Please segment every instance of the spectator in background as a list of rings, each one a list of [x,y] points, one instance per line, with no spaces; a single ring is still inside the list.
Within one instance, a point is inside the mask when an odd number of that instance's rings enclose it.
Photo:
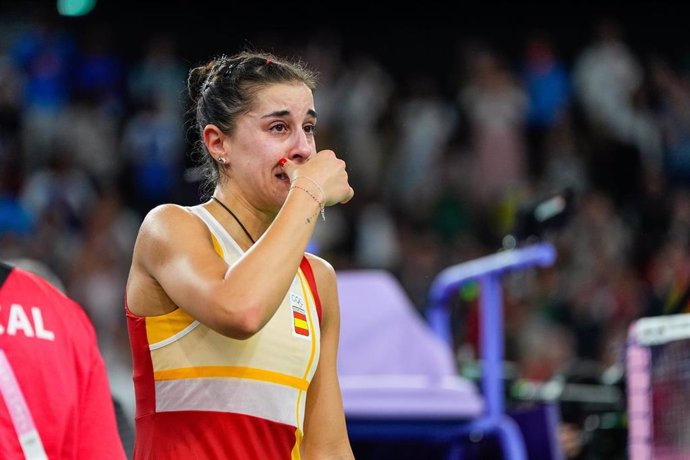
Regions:
[[[177,53],[176,36],[158,32],[151,35],[144,47],[144,55],[130,67],[127,73],[127,84],[130,101],[136,106],[151,104],[153,98],[153,104],[159,107],[162,112],[181,120],[186,100],[185,83],[187,67]]]
[[[663,141],[665,162],[664,167],[665,178],[670,180],[673,185],[683,187],[690,182],[690,83],[686,74],[675,68],[669,60],[661,56],[657,56],[652,59],[650,67],[650,77],[654,84],[658,95],[658,102],[657,113]]]
[[[43,278],[31,272],[0,262],[0,392],[3,401],[0,405],[0,459],[36,458],[65,459],[122,459],[127,458],[119,434],[105,366],[97,345],[95,331],[82,308]]]
[[[587,120],[588,133],[593,145],[593,170],[611,170],[600,181],[614,184],[611,189],[625,189],[631,187],[628,183],[637,181],[637,174],[652,178],[659,175],[662,170],[662,140],[661,131],[650,107],[648,89],[645,85],[646,76],[642,65],[625,40],[621,25],[614,20],[600,19],[597,23],[593,42],[581,51],[574,61],[573,76],[575,96]],[[628,165],[640,162],[643,169],[642,175],[639,171],[625,169]]]
[[[93,94],[85,93],[78,93],[73,99],[72,103],[64,110],[63,114],[57,122],[57,133],[55,137],[55,147],[70,154],[75,168],[87,174],[89,179],[101,188],[114,183],[123,166],[123,160],[118,152],[119,130],[118,121],[106,110],[98,106],[98,101]],[[42,165],[33,172],[43,169]]]
[[[39,258],[58,273],[63,273],[73,257],[81,235],[81,230],[86,217],[96,201],[97,191],[93,183],[85,172],[75,165],[72,152],[59,149],[49,152],[47,163],[26,177],[20,196],[21,203],[36,223],[32,231],[33,242],[27,255],[32,258]]]
[[[475,164],[472,175],[473,179],[472,190],[478,203],[493,206],[526,187],[527,176],[527,163],[524,138],[525,116],[527,104],[527,95],[520,85],[518,80],[504,63],[497,52],[487,46],[470,44],[467,49],[465,65],[468,76],[467,84],[460,88],[457,95],[459,105],[470,126],[470,147]]]
[[[617,22],[603,19],[597,22],[592,42],[577,55],[574,62],[574,89],[584,112],[594,127],[594,133],[598,135],[602,134],[622,140],[631,140],[633,126],[632,121],[635,115],[634,100],[635,94],[640,90],[644,78],[643,67],[624,39],[621,27]]]
[[[96,23],[91,26],[82,40],[75,64],[74,73],[74,92],[86,96],[94,102],[94,106],[112,118],[119,118],[125,110],[125,72],[126,68],[121,58],[115,50],[115,37],[111,29],[105,24]]]
[[[179,180],[184,164],[184,139],[182,135],[182,124],[176,116],[163,108],[160,100],[151,95],[147,101],[140,106],[125,125],[121,140],[121,153],[125,163],[126,179],[132,194],[130,198],[137,210],[143,214],[155,206],[176,199],[175,194],[180,187]]]
[[[21,138],[24,150],[25,171],[30,171],[43,165],[46,161],[47,155],[51,150],[57,130],[57,121],[70,101],[70,79],[77,52],[77,45],[72,35],[61,28],[54,20],[50,13],[37,6],[38,13],[35,22],[11,45],[10,52],[13,62],[23,79],[23,93],[21,103]]]
[[[529,38],[526,44],[522,61],[521,76],[528,98],[527,109],[527,134],[526,139],[528,158],[528,170],[534,180],[541,177],[544,165],[544,159],[548,134],[566,115],[569,109],[571,93],[570,75],[565,63],[557,53],[551,40],[543,33],[535,32]]]
[[[353,186],[362,194],[378,193],[382,174],[385,172],[384,146],[378,125],[384,115],[394,89],[394,81],[378,60],[366,53],[359,53],[342,65],[343,72],[334,84],[337,98],[332,100],[332,111],[330,123],[337,127],[334,140],[343,153],[343,157],[352,173]]]
[[[452,103],[443,97],[435,81],[427,76],[411,72],[407,87],[407,94],[399,100],[394,120],[399,133],[393,145],[393,153],[387,173],[385,194],[389,205],[399,207],[408,215],[414,218],[428,217],[423,214],[431,208],[430,203],[439,191],[440,179],[439,165],[458,121],[457,114]]]
[[[28,238],[35,223],[33,217],[19,199],[19,186],[16,182],[16,178],[19,174],[20,167],[17,162],[8,157],[0,156],[0,242],[5,237],[11,238],[14,242],[18,238]]]

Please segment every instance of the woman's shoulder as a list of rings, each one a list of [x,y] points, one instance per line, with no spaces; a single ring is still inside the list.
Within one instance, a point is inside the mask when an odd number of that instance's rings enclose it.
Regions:
[[[178,216],[191,215],[190,209],[189,207],[171,203],[164,203],[156,206],[149,211],[144,218],[144,222],[149,221],[164,220],[168,218],[180,218]]]
[[[140,230],[140,236],[147,235],[155,238],[171,234],[180,235],[187,235],[196,229],[201,229],[205,228],[199,218],[192,212],[190,207],[174,204],[161,204],[151,209],[144,218]]]
[[[331,289],[335,289],[336,273],[334,267],[326,260],[316,255],[309,253],[304,253],[312,269],[316,283],[320,291]]]
[[[171,222],[178,223],[182,223],[189,220],[196,220],[192,212],[190,207],[171,203],[167,203],[165,204],[161,204],[151,209],[145,216],[143,220],[142,226],[154,226]]]
[[[311,253],[306,252],[305,256],[309,262],[316,277],[323,276],[327,276],[335,278],[335,270],[331,263],[321,257]]]

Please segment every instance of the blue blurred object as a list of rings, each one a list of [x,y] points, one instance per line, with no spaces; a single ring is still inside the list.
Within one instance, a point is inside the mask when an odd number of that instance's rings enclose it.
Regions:
[[[309,241],[309,242],[305,251],[315,255],[318,255],[319,251],[318,243],[313,239]]]
[[[28,236],[31,232],[33,228],[33,220],[31,216],[24,207],[23,208],[17,199],[9,196],[0,196],[0,235],[8,233],[12,233],[18,236]]]

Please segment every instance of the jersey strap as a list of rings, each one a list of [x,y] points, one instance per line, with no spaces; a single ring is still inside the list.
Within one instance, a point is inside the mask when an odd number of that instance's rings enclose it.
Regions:
[[[306,278],[313,295],[317,311],[319,322],[321,325],[322,315],[322,309],[321,302],[319,297],[316,283],[312,268],[306,256],[304,256],[301,262],[300,267]]]

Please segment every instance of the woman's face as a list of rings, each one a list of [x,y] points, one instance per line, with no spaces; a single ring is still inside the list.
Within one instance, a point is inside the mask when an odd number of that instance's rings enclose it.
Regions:
[[[240,193],[252,206],[265,211],[277,211],[284,201],[289,190],[290,183],[279,164],[280,158],[286,158],[298,164],[306,162],[316,151],[314,132],[316,120],[312,91],[302,82],[274,84],[261,89],[256,93],[254,104],[250,112],[238,118],[235,131],[223,143],[230,165],[230,181],[236,193]]]

